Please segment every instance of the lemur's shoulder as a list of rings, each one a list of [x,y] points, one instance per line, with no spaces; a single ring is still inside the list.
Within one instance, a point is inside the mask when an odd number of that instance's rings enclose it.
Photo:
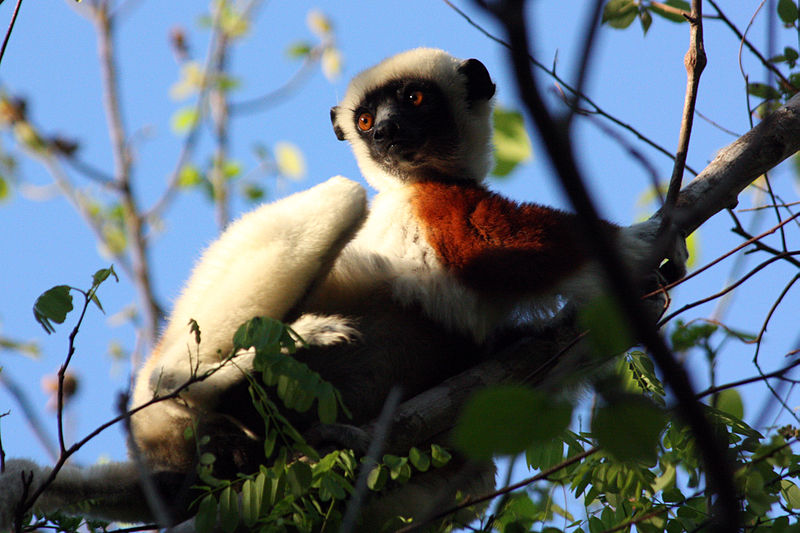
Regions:
[[[539,292],[551,278],[554,282],[581,267],[588,259],[576,217],[572,214],[538,204],[517,202],[492,191],[477,183],[424,181],[413,185],[414,193],[411,197],[411,209],[420,222],[429,243],[444,266],[471,288],[482,290],[502,290],[509,287],[526,288]]]

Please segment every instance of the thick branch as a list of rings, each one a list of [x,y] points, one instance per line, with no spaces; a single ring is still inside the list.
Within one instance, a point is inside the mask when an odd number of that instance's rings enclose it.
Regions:
[[[793,97],[783,106],[767,117],[747,133],[720,151],[716,158],[688,185],[680,193],[672,222],[683,234],[688,235],[719,211],[737,205],[737,195],[752,182],[764,173],[777,165],[800,149],[800,94]],[[660,210],[654,217],[663,216]]]

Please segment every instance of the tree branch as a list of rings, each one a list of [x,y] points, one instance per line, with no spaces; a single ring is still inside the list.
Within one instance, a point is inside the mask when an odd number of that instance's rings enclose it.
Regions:
[[[671,212],[675,205],[681,186],[691,134],[700,76],[707,62],[703,40],[702,11],[702,0],[692,0],[692,8],[691,13],[687,18],[690,23],[690,43],[684,59],[684,63],[687,73],[687,83],[678,147],[665,203],[663,207],[664,215],[662,220],[664,229],[669,227]]]
[[[793,97],[783,106],[768,116],[743,136],[721,150],[713,161],[688,185],[683,189],[678,197],[673,218],[673,225],[687,236],[711,217],[726,208],[735,207],[738,194],[754,180],[792,155],[800,149],[800,94]],[[660,209],[653,217],[660,217],[664,214]]]
[[[144,318],[142,327],[143,335],[147,345],[154,346],[159,329],[162,314],[153,292],[146,239],[144,235],[144,219],[139,210],[132,187],[131,178],[131,156],[126,137],[121,110],[114,53],[113,28],[113,19],[109,11],[108,1],[102,1],[92,11],[98,39],[98,48],[103,81],[103,97],[111,140],[114,159],[114,180],[120,193],[131,261],[132,274]]]

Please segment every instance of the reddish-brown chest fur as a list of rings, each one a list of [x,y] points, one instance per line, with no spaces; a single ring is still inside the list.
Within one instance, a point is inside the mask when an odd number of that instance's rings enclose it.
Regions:
[[[444,267],[470,288],[482,291],[505,292],[517,295],[527,292],[534,294],[547,292],[586,262],[587,258],[574,215],[535,204],[519,204],[489,191],[477,184],[461,184],[430,182],[421,182],[413,185],[412,207],[422,225],[428,242],[435,251]]]

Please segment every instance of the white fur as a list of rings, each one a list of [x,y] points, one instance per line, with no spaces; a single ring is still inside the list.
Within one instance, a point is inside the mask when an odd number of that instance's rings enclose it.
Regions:
[[[47,513],[56,511],[71,512],[78,512],[87,517],[95,516],[92,511],[91,501],[101,495],[104,499],[101,515],[104,519],[125,521],[137,519],[137,511],[130,508],[128,498],[140,475],[132,463],[107,463],[84,468],[66,465],[60,470],[54,482],[37,500],[33,508],[36,513]],[[6,462],[4,473],[0,474],[0,531],[4,532],[10,530],[16,507],[24,495],[28,498],[40,487],[51,474],[52,469],[40,467],[31,461],[23,459],[14,459]]]
[[[346,237],[362,220],[366,207],[366,192],[356,183],[341,177],[335,177],[320,185],[249,212],[231,225],[204,253],[176,304],[161,341],[139,373],[133,392],[132,407],[137,407],[184,384],[193,376],[216,370],[209,378],[193,384],[181,394],[182,402],[160,402],[139,412],[132,417],[133,434],[139,444],[158,441],[166,437],[182,439],[182,428],[174,422],[188,417],[191,406],[212,407],[220,393],[242,378],[242,372],[252,368],[253,353],[240,354],[231,361],[223,361],[231,352],[233,334],[242,323],[254,317],[266,316],[280,320],[306,293],[325,262],[333,259],[330,255],[334,243]],[[190,318],[197,322],[202,333],[199,347],[188,325]]]
[[[466,98],[465,76],[456,70],[463,61],[439,49],[427,48],[417,48],[392,56],[377,65],[358,74],[350,83],[345,96],[339,105],[341,109],[354,110],[366,93],[394,79],[413,77],[435,80],[450,102],[464,102]],[[463,180],[482,181],[491,169],[491,101],[477,102],[468,110],[463,106],[453,106],[452,111],[462,142],[456,158],[464,164],[466,171]],[[363,176],[374,188],[380,191],[402,186],[395,177],[388,173],[372,160],[365,144],[357,142],[358,136],[353,121],[340,121],[336,124],[341,128],[351,145]]]

